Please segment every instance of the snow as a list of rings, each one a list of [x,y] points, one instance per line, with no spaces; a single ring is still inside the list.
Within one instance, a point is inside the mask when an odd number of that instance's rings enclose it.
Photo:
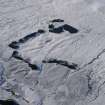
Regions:
[[[104,105],[105,91],[105,58],[105,7],[105,0],[64,0],[29,0],[31,1],[23,0],[0,0],[0,100],[9,99],[15,99],[21,105],[100,105],[98,104]],[[73,34],[66,31],[59,34],[57,33],[53,33],[49,32],[49,25],[53,19],[62,19],[65,21],[62,23],[54,23],[55,27],[59,27],[65,24],[71,25],[72,26],[79,30],[78,33]],[[12,49],[8,46],[11,42],[16,41],[34,32],[38,32],[38,29],[42,29],[46,32],[38,36],[29,40],[25,43],[19,45],[19,49]],[[59,59],[63,61],[67,61],[69,64],[74,63],[78,65],[78,69],[74,70],[58,64],[52,63],[43,63],[42,61],[50,58]],[[26,61],[15,59],[14,57],[10,57],[15,50],[19,51],[18,52]],[[27,61],[40,67],[40,71],[33,70],[28,66]]]

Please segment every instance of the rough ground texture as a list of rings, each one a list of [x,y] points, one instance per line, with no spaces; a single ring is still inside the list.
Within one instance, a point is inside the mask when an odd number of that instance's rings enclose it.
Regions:
[[[105,0],[0,0],[0,104],[5,105],[2,103],[10,103],[17,102],[14,104],[25,105],[105,105]]]

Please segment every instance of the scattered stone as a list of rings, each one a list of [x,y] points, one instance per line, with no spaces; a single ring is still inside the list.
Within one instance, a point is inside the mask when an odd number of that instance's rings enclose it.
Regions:
[[[18,49],[19,47],[19,43],[15,41],[14,41],[8,45],[10,47],[14,49]]]
[[[44,31],[46,30],[40,29],[39,28],[38,33],[42,34],[46,32]]]
[[[78,31],[79,30],[67,24],[64,24],[63,26],[64,30],[69,31],[67,32],[74,34],[72,33],[77,33]]]
[[[78,29],[75,28],[67,24],[65,24],[56,28],[55,28],[53,24],[51,24],[47,27],[49,28],[49,32],[56,33],[61,33],[65,31],[69,31],[68,32],[73,34],[78,32]]]
[[[33,70],[40,70],[40,69],[36,64],[32,64],[28,61],[21,57],[21,56],[18,51],[13,51],[12,55],[10,56],[13,57],[18,60],[20,60],[28,64],[29,67]]]
[[[0,100],[0,105],[19,105],[16,101],[12,99],[7,99],[9,100]]]
[[[56,33],[58,34],[64,32],[64,31],[62,26],[59,27],[50,29],[49,28],[49,32]]]
[[[71,69],[77,69],[78,65],[74,63],[70,64],[66,61],[54,59],[52,58],[50,59],[41,61],[44,63],[54,63],[62,65],[67,67]]]
[[[24,43],[33,38],[37,36],[37,32],[33,32],[35,33],[32,33],[28,35],[21,39],[22,40],[23,38]]]
[[[22,44],[35,37],[39,36],[41,34],[45,33],[45,31],[41,29],[39,29],[38,32],[35,32],[25,36],[25,37],[22,38],[17,41],[14,41],[8,45],[10,47],[14,49],[18,49],[20,44]]]
[[[53,24],[49,24],[48,28],[50,29],[54,29],[54,25]]]
[[[19,43],[25,43],[25,39],[19,39]]]
[[[64,20],[60,19],[55,19],[50,22],[64,22]]]
[[[19,39],[19,43],[24,43],[31,39],[40,35],[41,34],[45,33],[45,31],[41,29],[39,29],[38,32],[35,32],[30,34],[26,36],[21,39]]]
[[[33,70],[39,70],[39,67],[38,66],[34,64],[28,63],[29,67]]]
[[[11,58],[12,57],[13,57],[19,60],[25,60],[20,56],[18,51],[13,51]]]

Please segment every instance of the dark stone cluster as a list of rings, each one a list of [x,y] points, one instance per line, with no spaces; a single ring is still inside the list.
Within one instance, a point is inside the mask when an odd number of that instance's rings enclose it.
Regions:
[[[34,32],[25,36],[26,37],[21,38],[17,41],[15,41],[11,42],[8,46],[13,49],[15,49],[15,52],[14,50],[11,56],[12,59],[12,57],[16,59],[21,60],[28,64],[29,67],[33,70],[39,70],[39,72],[41,68],[36,64],[32,64],[28,61],[23,58],[20,54],[18,50],[19,50],[20,46],[25,43],[31,39],[35,38],[41,35],[42,34],[46,33],[46,31],[42,29],[38,29],[38,31],[36,32]],[[48,30],[49,32],[59,34],[65,31],[67,31],[72,34],[74,34],[78,33],[79,30],[72,26],[67,24],[64,24],[58,27],[55,27],[54,23],[64,23],[64,20],[62,19],[53,19],[52,21],[51,19],[49,26],[48,25]],[[69,65],[67,61],[63,61],[54,59],[51,61],[51,58],[50,60],[46,62],[46,61],[43,60],[42,63],[52,63],[50,62],[56,63],[61,65],[66,66],[71,69],[76,69],[77,67],[77,65],[75,64]]]
[[[16,101],[12,99],[7,99],[9,100],[0,100],[0,105],[19,105]]]

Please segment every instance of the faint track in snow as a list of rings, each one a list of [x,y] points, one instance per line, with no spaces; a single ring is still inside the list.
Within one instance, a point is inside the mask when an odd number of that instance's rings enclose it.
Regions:
[[[45,60],[49,54],[61,44],[64,42],[67,43],[64,41],[68,41],[72,38],[70,37],[68,38],[66,38],[57,42],[53,45],[51,49],[49,49],[49,50],[45,56]],[[79,38],[71,42],[70,45],[72,45],[78,41],[82,39],[81,38],[84,36],[79,36]]]

